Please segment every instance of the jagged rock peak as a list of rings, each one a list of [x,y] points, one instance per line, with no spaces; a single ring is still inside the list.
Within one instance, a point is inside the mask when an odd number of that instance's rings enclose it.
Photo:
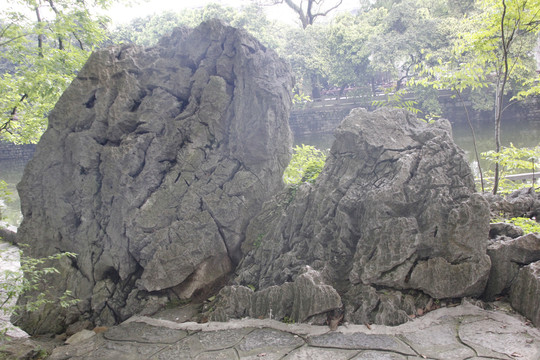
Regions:
[[[406,111],[394,109],[381,109],[371,113],[363,109],[355,109],[339,126],[325,166],[314,185],[304,184],[296,192],[284,193],[265,205],[262,212],[251,221],[244,244],[246,255],[236,272],[238,285],[252,285],[260,291],[270,287],[280,287],[288,291],[287,283],[296,281],[307,264],[320,273],[324,284],[334,287],[342,297],[346,321],[396,324],[407,320],[410,313],[430,298],[441,299],[481,295],[485,286],[490,268],[490,260],[486,253],[489,224],[489,208],[487,202],[475,192],[473,177],[462,151],[453,143],[449,121],[441,120],[434,124],[427,124]]]
[[[24,218],[17,239],[31,245],[27,254],[34,256],[70,251],[78,254],[76,260],[62,264],[62,278],[52,284],[58,294],[68,289],[82,302],[66,311],[54,305],[34,314],[25,314],[17,323],[30,332],[58,332],[71,323],[87,319],[98,325],[111,325],[141,311],[151,312],[171,296],[190,298],[225,277],[242,257],[241,247],[248,222],[259,210],[263,202],[282,188],[282,174],[289,161],[292,142],[288,124],[292,79],[288,66],[274,53],[245,32],[211,20],[192,30],[178,29],[151,48],[132,46],[114,47],[94,52],[49,116],[49,127],[38,144],[36,154],[26,169],[19,187]]]

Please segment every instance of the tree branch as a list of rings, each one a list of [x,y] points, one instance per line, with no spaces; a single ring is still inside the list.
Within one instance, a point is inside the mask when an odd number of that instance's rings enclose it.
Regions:
[[[30,34],[26,33],[18,36],[17,36],[5,41],[6,42],[0,42],[0,47],[2,47],[12,42],[17,40],[18,39],[25,37]],[[0,37],[2,36],[1,34]]]
[[[0,134],[2,131],[6,131],[11,134],[13,133],[9,130],[9,126],[10,127],[12,122],[14,122],[18,120],[17,113],[18,105],[15,105],[10,114],[9,118],[5,123],[0,126]],[[27,94],[23,94],[19,102],[20,103],[25,100],[28,96]]]
[[[309,25],[312,25],[317,17],[321,16],[325,16],[329,14],[333,10],[334,10],[342,4],[343,0],[339,0],[336,4],[332,6],[328,9],[324,11],[321,10],[321,6],[324,4],[324,0],[307,0],[307,7],[305,13],[302,8],[303,0],[301,0],[300,5],[299,5],[292,0],[274,0],[272,4],[281,4],[285,3],[290,8],[297,13],[304,29]],[[319,5],[315,11],[315,13],[312,12],[314,4]]]
[[[339,0],[339,2],[334,6],[327,10],[328,11],[318,13],[313,15],[315,17],[313,18],[320,16],[324,16],[328,15],[331,11],[336,9],[337,8],[342,4],[343,0]]]

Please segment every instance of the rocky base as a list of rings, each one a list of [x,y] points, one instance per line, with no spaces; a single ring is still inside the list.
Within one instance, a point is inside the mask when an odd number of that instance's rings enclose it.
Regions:
[[[168,310],[153,317],[135,317],[120,325],[98,332],[82,331],[54,349],[48,360],[108,359],[169,359],[173,358],[222,359],[274,358],[309,359],[386,359],[405,360],[411,358],[438,358],[462,360],[478,357],[498,359],[517,358],[527,360],[537,360],[540,356],[540,331],[528,325],[524,319],[508,311],[508,305],[500,302],[484,304],[492,310],[486,310],[465,301],[461,305],[438,309],[400,326],[388,328],[384,326],[342,324],[333,332],[326,326],[315,326],[303,324],[288,324],[267,319],[252,319],[236,320],[225,323],[204,323],[184,322],[180,311]],[[15,351],[16,343],[8,349],[14,354],[24,354]],[[8,355],[9,359],[22,358]],[[49,351],[50,347],[42,347]]]

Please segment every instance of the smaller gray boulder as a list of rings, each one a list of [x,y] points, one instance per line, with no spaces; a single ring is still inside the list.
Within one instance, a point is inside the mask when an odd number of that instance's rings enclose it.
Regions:
[[[371,322],[396,325],[408,320],[408,315],[414,312],[417,300],[406,295],[439,299],[479,296],[484,292],[491,264],[486,252],[489,229],[489,207],[487,201],[475,192],[473,176],[462,152],[452,140],[450,123],[445,119],[429,125],[404,110],[383,108],[373,112],[355,108],[336,130],[335,138],[324,168],[314,184],[304,184],[293,190],[284,192],[265,204],[260,212],[249,223],[242,249],[245,255],[236,270],[235,285],[252,285],[261,293],[272,293],[278,289],[285,294],[298,279],[306,265],[319,272],[327,285],[331,285],[342,298],[346,321],[358,323]]]
[[[520,269],[515,282],[513,284],[510,291],[510,300],[513,308],[532,321],[535,326],[540,327],[540,261],[537,261]]]
[[[484,298],[489,301],[494,300],[496,296],[506,294],[515,280],[522,266],[540,260],[540,236],[537,234],[529,234],[510,240],[504,238],[495,241],[488,246],[487,252],[491,259],[492,264],[489,279],[484,294]]]
[[[490,223],[489,239],[496,239],[500,237],[506,237],[514,239],[520,236],[524,235],[523,229],[515,225],[507,223]]]

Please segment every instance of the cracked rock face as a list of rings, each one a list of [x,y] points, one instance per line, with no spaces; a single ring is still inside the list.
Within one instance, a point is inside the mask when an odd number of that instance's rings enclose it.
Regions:
[[[251,221],[244,245],[246,255],[236,272],[239,285],[254,285],[259,291],[292,282],[302,273],[302,268],[307,265],[320,272],[325,283],[334,287],[342,297],[345,310],[345,320],[358,323],[372,322],[396,325],[407,320],[409,315],[430,298],[441,299],[480,295],[485,287],[490,268],[490,260],[486,253],[489,224],[489,209],[487,201],[475,193],[473,177],[462,152],[453,142],[449,123],[445,120],[432,124],[425,124],[403,110],[383,109],[370,113],[363,109],[356,109],[344,120],[335,133],[336,138],[323,171],[313,186],[305,184],[294,194],[283,194],[265,205],[261,213]]]
[[[519,269],[515,280],[510,290],[510,299],[512,307],[531,320],[536,327],[540,327],[540,303],[538,300],[540,296],[540,261],[536,261]]]
[[[49,128],[43,136],[33,159],[26,168],[19,190],[24,218],[17,241],[30,244],[28,255],[39,256],[65,251],[78,253],[76,260],[62,262],[62,279],[51,284],[59,294],[68,288],[81,300],[76,309],[61,310],[57,304],[35,314],[25,314],[18,323],[31,333],[56,331],[72,322],[85,319],[104,325],[116,323],[149,306],[168,293],[183,298],[189,298],[226,275],[242,257],[241,247],[248,222],[267,199],[282,188],[282,172],[290,160],[291,136],[288,123],[292,78],[286,64],[246,33],[210,20],[193,30],[178,30],[151,49],[129,46],[110,48],[94,53],[50,114]]]

